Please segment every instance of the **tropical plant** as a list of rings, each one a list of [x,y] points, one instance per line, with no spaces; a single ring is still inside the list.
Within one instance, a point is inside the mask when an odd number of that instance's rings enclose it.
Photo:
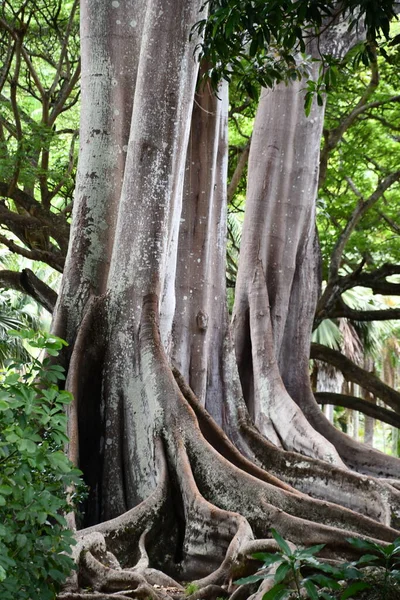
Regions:
[[[400,537],[391,544],[383,545],[360,538],[348,538],[347,542],[357,551],[368,551],[355,561],[332,565],[319,559],[315,556],[324,548],[325,544],[316,545],[306,548],[297,548],[289,545],[275,529],[270,530],[279,547],[279,551],[273,553],[259,552],[252,555],[254,559],[262,562],[263,566],[253,575],[239,579],[235,583],[240,585],[254,583],[273,577],[273,585],[263,596],[263,600],[300,600],[306,598],[313,600],[345,600],[358,597],[358,593],[368,590],[375,590],[374,598],[381,600],[397,599],[400,587]]]
[[[274,584],[263,597],[263,600],[285,600],[289,598],[300,600],[305,597],[314,600],[321,598],[328,600],[333,600],[332,596],[326,592],[319,592],[317,586],[329,588],[335,590],[340,590],[340,583],[331,575],[336,575],[337,571],[328,565],[324,564],[314,557],[324,548],[324,544],[317,545],[306,548],[292,548],[275,529],[271,529],[272,535],[280,548],[280,552],[270,553],[260,552],[252,555],[254,559],[264,562],[262,568],[253,575],[237,580],[236,584],[254,583],[273,576]],[[312,572],[305,576],[303,572],[307,569]],[[273,564],[275,568],[272,574],[270,568]]]
[[[15,336],[10,336],[10,331],[15,330],[20,330],[29,327],[37,331],[40,321],[38,314],[35,314],[35,308],[26,296],[19,295],[10,291],[3,291],[0,295],[0,366],[4,367],[8,361],[18,361],[29,362],[31,357],[23,342],[22,338]]]
[[[73,467],[63,451],[67,439],[65,406],[71,402],[71,394],[58,388],[58,382],[64,378],[63,369],[48,358],[41,363],[32,357],[30,362],[13,362],[1,373],[0,384],[0,597],[4,600],[52,600],[75,564],[69,554],[74,541],[72,532],[68,530],[64,514],[72,510],[83,492],[79,471]],[[56,356],[63,345],[63,341],[53,336],[28,330],[20,330],[11,334],[27,342],[33,349],[45,350],[50,356]],[[71,491],[67,498],[67,488]]]

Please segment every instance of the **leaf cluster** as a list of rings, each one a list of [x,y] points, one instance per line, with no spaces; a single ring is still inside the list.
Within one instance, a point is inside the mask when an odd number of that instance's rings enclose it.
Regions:
[[[284,0],[206,0],[202,10],[209,9],[209,16],[202,19],[194,26],[194,33],[204,37],[199,45],[200,55],[210,66],[208,74],[215,89],[222,77],[230,82],[234,73],[239,77],[238,87],[254,98],[259,86],[270,87],[277,82],[299,78],[304,75],[304,67],[293,57],[300,52],[305,54],[308,39],[317,37],[322,29],[328,26],[339,15],[337,3],[317,0],[299,0],[292,2]],[[394,1],[385,0],[378,2],[354,0],[348,0],[340,4],[342,12],[349,22],[349,30],[361,25],[366,31],[366,38],[369,44],[382,36],[389,38],[390,23],[395,17]],[[367,45],[360,50],[360,56],[367,60],[369,51]]]
[[[48,357],[42,363],[34,358],[30,364],[13,363],[1,374],[0,385],[0,587],[0,597],[4,600],[52,600],[75,564],[69,554],[74,541],[72,532],[68,529],[64,515],[72,509],[83,493],[79,471],[73,467],[62,449],[67,441],[65,406],[71,402],[71,394],[58,388],[58,382],[64,378],[62,367],[56,364]],[[45,350],[49,356],[56,356],[65,342],[48,334],[39,334],[27,329],[13,333],[21,337],[33,347]]]

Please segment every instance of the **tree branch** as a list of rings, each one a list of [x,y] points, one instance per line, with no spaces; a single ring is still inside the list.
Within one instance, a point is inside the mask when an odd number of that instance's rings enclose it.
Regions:
[[[356,207],[346,225],[339,236],[332,253],[330,264],[330,279],[336,279],[340,265],[342,254],[351,234],[362,217],[381,197],[385,191],[391,187],[394,183],[400,180],[400,169],[389,175],[379,183],[376,189],[366,200],[360,199]]]
[[[66,219],[62,213],[57,214],[44,209],[40,203],[32,196],[24,191],[16,187],[9,196],[9,189],[7,184],[0,181],[0,197],[10,197],[18,206],[23,208],[31,217],[37,219],[41,226],[46,225],[51,235],[58,243],[62,252],[66,253],[69,237],[69,225]],[[4,211],[8,209],[3,205],[3,215],[5,215]],[[8,211],[11,215],[16,214]],[[8,214],[10,220],[13,218]]]
[[[29,259],[44,262],[58,271],[62,273],[64,268],[65,258],[60,254],[55,254],[51,252],[35,249],[28,249],[7,238],[6,236],[0,234],[0,243],[4,244],[10,251]]]
[[[228,204],[230,204],[233,198],[248,161],[249,154],[251,141],[251,137],[249,141],[243,149],[239,157],[235,170],[233,174],[230,182],[227,189],[227,196]]]
[[[392,230],[394,232],[398,234],[400,234],[400,226],[387,216],[386,214],[381,211],[377,210],[378,215],[382,218],[384,219],[384,220]]]
[[[400,283],[390,282],[386,281],[386,278],[393,275],[400,275],[400,265],[395,265],[387,263],[380,268],[370,272],[360,273],[354,279],[350,278],[346,283],[345,289],[350,289],[357,286],[368,287],[376,294],[389,295],[400,295]]]
[[[400,428],[400,415],[394,412],[367,401],[361,398],[342,394],[338,394],[327,392],[317,392],[314,395],[318,404],[340,406],[357,411],[395,427]]]
[[[18,272],[7,270],[0,270],[0,287],[2,288],[14,290],[30,296],[45,308],[48,312],[52,313],[57,299],[57,293],[45,283],[41,280],[29,269],[23,269],[22,272]]]
[[[385,281],[388,276],[400,274],[400,265],[395,265],[388,263],[373,271],[364,273],[361,271],[366,261],[362,261],[362,263],[351,273],[345,276],[337,277],[328,283],[321,297],[318,302],[314,323],[314,328],[318,326],[321,321],[326,318],[332,318],[342,316],[348,316],[343,314],[347,309],[342,306],[343,302],[341,296],[344,292],[357,286],[364,287],[371,289],[374,294],[391,295],[400,295],[400,283],[391,282]],[[371,318],[360,318],[358,312],[356,320],[386,320],[386,316],[379,317],[379,311],[364,311],[371,313],[377,313]],[[390,313],[392,318],[400,318],[394,313]],[[387,309],[390,310],[399,310],[397,309]],[[349,311],[353,310],[348,307]]]
[[[321,151],[320,160],[319,187],[321,187],[325,181],[326,177],[327,167],[330,152],[336,147],[344,134],[350,127],[361,113],[371,107],[367,102],[378,86],[379,82],[379,73],[377,63],[376,61],[371,63],[371,76],[370,81],[359,101],[350,113],[346,116],[343,119],[335,129],[324,131],[324,145]]]
[[[332,365],[342,372],[346,380],[354,382],[370,392],[396,411],[400,413],[400,393],[384,383],[379,378],[356,365],[340,352],[319,344],[312,343],[311,346],[310,358],[323,361]]]
[[[396,319],[400,319],[400,308],[373,310],[357,310],[349,307],[340,297],[333,309],[326,314],[326,318],[347,318],[356,321],[380,321]]]
[[[58,116],[66,107],[64,106],[72,91],[79,79],[80,75],[81,68],[80,59],[78,64],[70,80],[65,82],[60,91],[59,96],[57,101],[54,105],[49,117],[49,126],[52,126]],[[73,104],[68,105],[69,109]]]

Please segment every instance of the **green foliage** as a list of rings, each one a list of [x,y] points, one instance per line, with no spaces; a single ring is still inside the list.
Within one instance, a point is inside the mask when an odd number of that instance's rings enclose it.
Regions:
[[[30,3],[15,0],[3,2],[0,11],[3,25],[0,29],[0,52],[4,58],[12,57],[0,96],[0,109],[2,114],[0,144],[0,180],[9,183],[13,176],[17,178],[18,186],[33,193],[35,197],[43,196],[45,190],[50,197],[57,188],[58,204],[71,201],[74,183],[77,148],[75,144],[78,126],[78,112],[74,107],[79,98],[79,89],[71,83],[79,61],[79,19],[72,2],[40,0]],[[20,39],[22,47],[21,56],[13,46],[15,37]]]
[[[324,544],[312,546],[308,548],[292,548],[274,528],[271,532],[280,549],[280,552],[270,553],[261,552],[253,554],[253,558],[262,562],[263,566],[253,575],[238,580],[234,583],[241,584],[256,583],[268,578],[274,577],[274,584],[269,591],[264,594],[263,600],[299,600],[306,598],[313,600],[345,600],[358,597],[357,594],[366,590],[378,590],[377,600],[389,600],[391,590],[398,594],[400,587],[400,538],[385,546],[357,538],[348,538],[349,544],[359,551],[368,551],[356,561],[349,563],[345,562],[336,567],[322,562],[314,556],[324,548]],[[373,566],[373,573],[367,568]]]
[[[256,582],[267,578],[274,577],[274,586],[263,596],[263,600],[285,600],[291,597],[299,599],[307,597],[313,600],[324,596],[318,596],[317,586],[323,586],[332,589],[340,589],[338,582],[330,576],[332,568],[318,561],[314,555],[321,551],[324,545],[318,545],[307,548],[296,548],[292,550],[289,545],[276,530],[272,528],[271,532],[280,549],[279,553],[256,553],[252,557],[263,562],[263,567],[254,575],[240,579],[236,583],[240,584]],[[312,573],[304,577],[302,571],[306,568]],[[271,565],[275,565],[274,574],[269,573]],[[325,594],[325,599],[332,598],[329,594]],[[285,584],[289,580],[291,587]]]
[[[8,291],[2,291],[0,295],[0,368],[11,361],[21,361],[30,362],[31,356],[25,347],[23,340],[19,337],[10,335],[10,330],[19,330],[29,328],[36,331],[39,325],[39,320],[36,303],[28,297]]]
[[[63,369],[47,357],[41,364],[36,358],[29,364],[13,363],[1,374],[0,385],[0,594],[1,600],[52,600],[73,567],[73,560],[69,555],[74,542],[72,532],[68,530],[64,514],[70,511],[83,494],[79,471],[74,468],[62,450],[67,441],[65,406],[71,402],[71,394],[59,389],[57,383],[64,378]],[[36,348],[45,350],[48,355],[56,356],[65,342],[51,335],[22,330],[14,333]],[[67,499],[67,488],[71,492]]]
[[[367,200],[384,178],[397,170],[400,160],[400,147],[398,126],[400,115],[398,96],[398,78],[400,55],[390,50],[391,63],[379,59],[376,67],[379,73],[379,85],[372,91],[370,86],[373,78],[370,67],[358,66],[354,63],[351,53],[339,73],[336,86],[328,92],[324,127],[325,137],[339,128],[358,111],[358,115],[344,133],[335,148],[330,153],[327,174],[319,193],[317,222],[323,258],[323,275],[327,278],[330,257],[340,231],[344,229],[359,202]],[[400,241],[397,224],[400,186],[395,184],[383,194],[379,201],[365,214],[352,233],[344,251],[343,264],[351,272],[364,260],[364,271],[376,269],[387,262],[397,264],[400,260]],[[369,97],[365,96],[370,89]]]
[[[376,598],[382,600],[388,600],[392,597],[399,598],[400,588],[400,538],[398,538],[392,543],[384,546],[379,544],[358,538],[348,538],[348,541],[355,549],[368,552],[362,555],[360,559],[351,565],[354,569],[354,581],[345,591],[341,600],[345,600],[360,590],[377,590]],[[366,573],[365,569],[369,567],[373,568]]]
[[[318,0],[300,0],[293,2],[285,0],[206,0],[202,9],[208,6],[210,15],[197,23],[194,30],[205,37],[201,45],[201,55],[212,66],[208,74],[215,89],[222,78],[230,81],[234,73],[239,79],[239,87],[251,97],[255,97],[258,92],[258,86],[270,87],[277,82],[301,77],[306,71],[293,56],[306,50],[306,36],[318,34],[326,19],[337,13],[337,3]],[[394,2],[386,0],[378,2],[354,0],[348,0],[340,5],[349,22],[349,29],[365,25],[367,42],[376,41],[380,36],[389,37],[390,24],[395,16]],[[318,101],[322,101],[323,86],[329,86],[336,73],[328,72],[321,76],[317,96]],[[359,48],[360,60],[369,60],[369,44]]]
[[[185,595],[188,596],[198,591],[199,590],[199,586],[197,584],[193,583],[188,583],[185,587]]]

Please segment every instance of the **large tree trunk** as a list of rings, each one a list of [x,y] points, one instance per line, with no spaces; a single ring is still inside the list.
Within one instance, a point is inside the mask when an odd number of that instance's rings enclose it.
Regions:
[[[68,371],[67,384],[75,399],[69,414],[70,455],[83,471],[89,490],[84,526],[92,526],[77,532],[76,558],[80,568],[63,598],[81,598],[79,589],[88,585],[103,598],[122,590],[135,589],[138,597],[166,598],[171,587],[182,589],[170,576],[186,581],[198,577],[198,586],[229,585],[238,564],[250,568],[245,556],[256,549],[271,548],[270,529],[274,526],[293,543],[327,543],[327,551],[341,556],[352,553],[346,540],[348,532],[392,541],[398,533],[391,525],[399,494],[390,484],[347,471],[334,448],[314,431],[284,388],[282,362],[288,351],[286,336],[296,289],[304,302],[304,330],[310,330],[317,285],[314,279],[310,295],[300,285],[316,268],[308,258],[314,239],[312,194],[318,161],[317,143],[321,125],[311,120],[301,127],[300,94],[287,87],[287,100],[297,109],[290,128],[302,128],[302,145],[315,148],[304,169],[295,161],[300,180],[290,180],[297,172],[276,172],[272,183],[282,194],[299,186],[307,205],[291,211],[272,196],[268,203],[270,214],[287,221],[291,244],[285,249],[278,231],[263,229],[267,205],[252,212],[250,200],[247,229],[258,235],[271,263],[267,288],[262,251],[254,249],[247,284],[240,287],[236,321],[250,327],[246,334],[237,330],[239,366],[244,393],[252,417],[274,445],[253,424],[243,401],[227,320],[224,277],[226,210],[226,91],[222,86],[219,101],[207,86],[199,89],[192,114],[197,68],[193,54],[197,40],[188,41],[191,28],[198,19],[202,0],[152,0],[126,3],[90,0],[83,5],[83,136],[71,242],[61,295],[56,308],[54,330],[71,344],[64,361]],[[278,151],[278,165],[287,165],[294,148],[290,144]],[[270,410],[268,400],[276,395],[283,403]],[[304,452],[309,458],[286,451],[281,447]],[[293,352],[302,372],[304,358]],[[279,419],[285,419],[289,427],[281,429]]]

